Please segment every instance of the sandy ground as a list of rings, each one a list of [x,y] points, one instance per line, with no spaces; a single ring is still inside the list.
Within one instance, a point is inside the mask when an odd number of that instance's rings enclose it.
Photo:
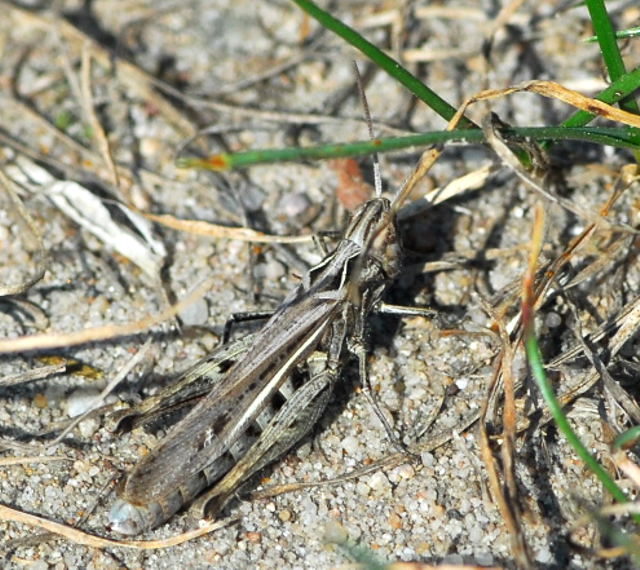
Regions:
[[[64,333],[133,322],[157,314],[210,277],[214,286],[180,315],[180,328],[166,323],[134,335],[0,356],[0,375],[9,379],[57,363],[79,363],[43,378],[0,388],[0,443],[13,464],[0,464],[0,503],[106,537],[107,512],[115,497],[114,483],[154,446],[164,427],[116,434],[107,413],[83,421],[61,444],[48,444],[73,413],[117,376],[146,342],[141,360],[107,400],[113,405],[149,395],[219,344],[224,323],[233,312],[273,308],[320,254],[311,244],[250,247],[240,241],[198,236],[149,224],[145,240],[115,205],[118,201],[152,212],[287,235],[302,235],[345,227],[345,164],[314,161],[265,166],[219,175],[177,169],[175,157],[200,153],[367,139],[367,130],[354,86],[353,49],[319,29],[290,2],[104,0],[85,10],[79,2],[56,2],[51,10],[28,12],[1,1],[0,38],[0,151],[6,175],[21,182],[19,196],[41,237],[46,259],[12,201],[3,195],[0,223],[0,267],[4,286],[18,290],[45,266],[44,278],[2,302],[0,329],[4,338],[48,332]],[[5,568],[334,568],[350,561],[343,551],[326,541],[327,530],[340,533],[385,561],[517,566],[503,518],[491,500],[475,428],[458,429],[479,411],[491,381],[500,344],[483,307],[506,301],[507,317],[515,316],[517,287],[526,265],[534,207],[541,198],[504,168],[487,148],[453,144],[419,188],[423,193],[485,166],[494,166],[486,183],[402,222],[407,268],[388,291],[389,302],[434,308],[440,315],[433,320],[372,315],[370,373],[382,407],[407,442],[424,425],[419,456],[337,485],[312,487],[272,498],[249,500],[249,493],[268,485],[333,478],[395,453],[384,431],[359,390],[355,367],[349,366],[326,413],[309,439],[247,485],[224,513],[237,522],[184,545],[153,551],[83,546],[20,523],[0,521],[0,550]],[[447,11],[423,2],[341,2],[337,15],[386,48],[453,105],[481,89],[545,78],[593,95],[603,87],[597,46],[580,43],[590,32],[585,8],[558,10],[555,2],[526,3],[500,27],[493,3],[444,2]],[[537,424],[518,439],[516,468],[526,538],[537,568],[625,567],[626,562],[603,562],[590,551],[599,545],[596,531],[589,524],[568,537],[584,506],[598,507],[603,491],[551,425]],[[585,334],[618,313],[638,292],[637,243],[606,227],[572,261],[571,275],[600,260],[573,292]],[[563,185],[554,189],[586,212],[596,212],[608,197],[629,152],[569,142],[551,152]],[[444,122],[384,75],[360,61],[377,135],[442,129]],[[571,423],[589,448],[604,461],[609,457],[610,422],[601,419],[609,404],[598,384],[571,406]],[[547,361],[575,344],[573,316],[563,295],[549,295],[538,316]],[[569,114],[564,105],[526,93],[492,105],[502,120],[519,125],[557,124]],[[586,226],[586,219],[546,201],[547,217],[544,257],[552,260]],[[382,157],[384,186],[392,196],[420,157],[417,150]],[[593,371],[586,359],[573,359],[552,376],[559,392],[581,383]],[[610,220],[638,226],[637,185],[614,206]],[[95,233],[99,212],[110,214],[118,238],[126,230],[143,253]],[[184,512],[143,539],[172,536],[197,524]],[[630,3],[615,3],[621,27],[638,14]],[[490,61],[481,56],[483,41],[495,31]],[[520,354],[512,373],[523,380],[528,374]],[[525,407],[539,404],[526,389],[517,400]],[[621,382],[633,375],[623,365],[612,371]],[[490,108],[478,105],[470,115],[480,121]],[[621,355],[631,361],[637,352],[630,341]],[[443,433],[449,442],[430,451]],[[361,160],[367,178],[371,161]],[[74,180],[80,187],[54,184]]]

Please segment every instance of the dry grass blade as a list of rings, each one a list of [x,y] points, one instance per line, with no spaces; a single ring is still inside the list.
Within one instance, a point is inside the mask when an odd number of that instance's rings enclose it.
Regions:
[[[107,68],[112,67],[114,54],[111,50],[107,50],[92,38],[66,20],[51,14],[42,14],[21,8],[8,2],[2,1],[1,4],[6,12],[27,27],[33,27],[57,34],[78,46],[89,46],[92,56],[103,66]],[[123,81],[132,92],[137,94],[142,98],[153,102],[164,115],[180,130],[187,136],[195,135],[196,130],[181,111],[176,108],[168,99],[153,89],[154,80],[152,76],[146,73],[130,62],[122,58],[117,58],[117,63],[114,70],[119,79]]]
[[[133,541],[108,539],[84,532],[72,527],[1,505],[0,506],[0,519],[21,523],[40,528],[79,544],[95,548],[124,548],[150,550],[169,548],[193,540],[234,523],[236,519],[230,518],[218,521],[211,522],[199,528],[165,539],[142,541],[144,540]]]
[[[587,339],[583,336],[580,318],[576,305],[576,301],[569,292],[564,292],[569,302],[569,306],[574,318],[576,336],[584,354],[598,373],[604,385],[605,390],[610,394],[615,401],[631,418],[635,424],[640,424],[640,408],[631,396],[611,375],[607,369],[604,362],[600,359]],[[615,414],[613,414],[611,419],[615,421]]]
[[[150,337],[129,360],[121,370],[114,377],[88,407],[86,411],[73,419],[73,420],[55,439],[51,441],[50,445],[55,445],[61,441],[80,423],[89,416],[103,403],[105,399],[115,388],[119,383],[123,381],[126,377],[141,361],[146,355],[151,345]]]
[[[513,355],[507,334],[500,325],[503,349],[502,355],[499,361],[493,393],[490,399],[497,403],[499,387],[503,387],[505,394],[505,405],[503,413],[503,459],[502,466],[505,489],[500,481],[498,465],[491,452],[490,441],[486,429],[486,420],[481,423],[481,450],[489,475],[493,492],[513,541],[512,551],[520,560],[520,565],[525,567],[528,563],[522,555],[526,552],[518,513],[513,506],[517,504],[517,490],[512,466],[515,411],[513,407],[513,384],[507,374]],[[572,241],[563,254],[558,257],[542,275],[542,281],[536,284],[533,299],[536,307],[542,303],[554,278],[575,252],[593,233],[596,228],[595,221]],[[564,405],[570,399],[583,392],[597,382],[597,374],[592,374],[583,382],[560,397]],[[493,137],[494,147],[498,146],[497,153],[518,172],[522,169],[504,143]],[[614,192],[600,211],[600,216],[597,221],[601,222],[609,214],[611,207],[620,194]],[[541,222],[538,222],[537,238],[533,241],[541,244]],[[536,266],[536,258],[532,254],[530,266]],[[548,421],[551,416],[547,413],[542,421]],[[525,425],[521,422],[517,427],[519,432]],[[501,324],[500,320],[494,314],[494,322]],[[533,281],[530,276],[529,282],[533,293]],[[488,140],[492,140],[493,132],[489,132]],[[614,225],[606,223],[610,228]],[[499,377],[503,382],[497,382]],[[530,177],[527,172],[525,178]],[[490,421],[495,425],[497,421]]]
[[[516,14],[519,9],[525,2],[525,0],[511,0],[504,4],[495,18],[491,22],[489,31],[486,35],[491,42],[499,29],[506,26]]]
[[[517,507],[517,497],[507,497],[507,489],[503,488],[499,471],[498,463],[493,455],[490,438],[487,428],[488,422],[487,415],[492,398],[488,396],[483,403],[480,413],[479,434],[480,453],[485,466],[493,499],[496,503],[509,533],[512,554],[518,560],[521,567],[528,568],[532,567],[532,560],[521,528],[520,517]],[[499,385],[499,381],[504,363],[504,353],[496,362],[496,366],[489,394],[495,391]]]
[[[153,235],[149,222],[120,203],[115,204],[128,223],[118,219],[109,209],[106,203],[88,188],[72,180],[58,180],[46,170],[25,157],[19,157],[13,164],[6,167],[7,173],[17,182],[25,185],[35,191],[43,191],[47,196],[61,211],[75,222],[92,233],[116,251],[136,264],[152,279],[156,279],[165,259],[166,251],[163,243]]]
[[[313,482],[296,482],[268,487],[260,491],[256,491],[251,494],[251,499],[262,499],[313,487],[329,485],[338,485],[350,480],[358,478],[382,469],[391,469],[411,460],[406,453],[394,453],[384,458],[334,478]],[[417,444],[411,448],[411,452],[417,456],[423,453],[430,452],[444,445],[457,435],[461,434],[475,423],[478,419],[478,412],[473,412],[461,421],[455,428],[442,431],[427,437],[425,442]]]
[[[166,255],[164,244],[153,236],[146,220],[127,210],[125,206],[118,204],[120,212],[124,214],[135,226],[136,232],[116,220],[111,214],[103,201],[88,189],[73,181],[57,181],[50,184],[48,190],[48,196],[60,210],[77,223],[95,235],[116,251],[129,259],[138,266],[152,279],[157,279]]]
[[[74,346],[82,344],[140,333],[155,325],[171,319],[206,293],[212,286],[212,279],[207,279],[181,301],[155,316],[142,319],[125,325],[104,325],[70,333],[53,332],[26,336],[10,339],[0,340],[0,354],[6,354],[36,350]]]
[[[610,350],[612,356],[617,354],[627,341],[633,337],[640,329],[640,297],[637,297],[626,306],[621,312],[621,316],[618,322],[619,328],[613,336],[610,343]]]
[[[640,128],[640,116],[628,112],[595,99],[583,95],[573,90],[567,88],[553,81],[538,81],[526,82],[514,88],[518,91],[526,91],[536,93],[540,95],[562,101],[574,107],[613,121],[617,121],[627,125]]]
[[[309,235],[297,236],[279,236],[266,234],[262,232],[245,227],[230,227],[197,220],[189,220],[179,219],[170,215],[158,215],[147,213],[142,213],[147,219],[173,229],[191,234],[221,239],[230,239],[253,243],[306,243],[312,241],[313,236]]]
[[[514,458],[515,454],[515,435],[517,431],[517,422],[515,402],[515,383],[511,371],[514,364],[515,350],[506,327],[499,315],[495,314],[491,308],[487,308],[499,329],[502,346],[502,351],[495,364],[495,373],[481,412],[480,433],[481,454],[488,473],[491,490],[510,535],[512,552],[520,567],[528,568],[533,566],[533,560],[523,532],[522,518],[518,505],[519,497],[515,474]],[[497,418],[489,417],[490,409],[494,414],[500,390],[504,390],[504,404],[502,414],[503,431],[502,438],[502,464],[500,468],[491,450],[491,440],[487,426],[499,424]],[[530,261],[530,273],[535,267],[542,243],[544,217],[542,207],[537,207]],[[519,344],[519,334],[515,343]]]
[[[5,376],[0,379],[0,387],[3,387],[20,384],[49,377],[50,376],[63,373],[67,370],[67,362],[63,362],[58,364],[54,364],[37,368],[9,376]]]
[[[564,289],[569,290],[601,274],[609,267],[620,262],[621,258],[627,254],[635,238],[625,234],[603,249],[601,254],[591,262],[584,267],[564,286]]]
[[[439,564],[435,565],[431,564],[424,564],[421,562],[394,562],[387,566],[387,570],[502,570],[503,566],[469,566],[465,564]]]
[[[149,336],[158,349],[143,362],[150,371],[117,388],[125,399],[148,396],[187,364],[212,350],[228,312],[254,308],[244,289],[254,290],[269,305],[314,256],[310,248],[279,246],[311,239],[292,235],[294,227],[339,227],[343,210],[327,189],[335,178],[321,162],[287,163],[214,176],[175,169],[176,148],[195,155],[349,140],[364,122],[352,92],[349,56],[340,43],[289,3],[264,3],[252,14],[231,3],[41,3],[26,10],[10,0],[0,0],[6,16],[0,29],[4,41],[1,144],[7,175],[20,185],[10,169],[26,156],[60,180],[76,182],[101,199],[118,225],[140,233],[119,203],[103,198],[118,189],[121,200],[168,249],[161,268],[165,291],[179,298],[204,276],[215,275],[201,301],[181,316],[182,331],[155,324],[175,316],[184,304],[157,316],[168,304],[157,283],[51,204],[45,187],[24,185],[17,191],[41,231],[48,256],[46,277],[19,299],[2,299],[0,347],[5,392],[0,410],[7,428],[30,435],[32,444],[1,440],[1,504],[107,537],[121,538],[100,528],[114,463],[131,463],[156,435],[140,428],[121,438],[98,418],[110,413],[101,408],[53,450],[44,446],[70,423],[66,398],[78,405],[104,388]],[[183,567],[193,563],[241,568],[254,559],[268,565],[339,566],[343,558],[322,548],[316,532],[327,512],[384,559],[421,560],[379,566],[394,569],[473,568],[473,564],[527,566],[518,559],[529,546],[536,564],[600,567],[592,516],[573,538],[584,550],[573,549],[567,531],[581,513],[573,516],[574,496],[589,505],[601,502],[601,490],[583,473],[552,427],[544,428],[551,416],[524,381],[517,276],[526,262],[527,237],[522,232],[540,195],[548,206],[549,232],[535,278],[534,301],[542,348],[560,400],[565,406],[589,389],[589,416],[577,402],[569,417],[606,462],[607,427],[594,410],[604,410],[615,429],[626,428],[630,416],[639,417],[634,393],[623,381],[638,371],[634,345],[639,328],[636,170],[619,202],[617,173],[629,155],[624,149],[568,141],[552,148],[560,170],[528,171],[498,148],[503,142],[536,158],[533,148],[507,128],[492,130],[495,153],[465,141],[455,144],[413,192],[397,215],[409,261],[390,292],[393,300],[443,308],[444,333],[416,318],[399,322],[391,339],[384,316],[375,319],[375,352],[367,362],[380,385],[379,399],[398,425],[420,426],[444,393],[437,422],[411,451],[424,451],[420,462],[390,451],[356,401],[330,409],[338,421],[325,420],[320,446],[275,467],[279,481],[304,481],[265,488],[255,498],[298,492],[275,500],[276,516],[258,504],[241,504],[244,530],[226,529],[190,545],[153,553],[119,549],[115,563],[125,566]],[[328,9],[341,21],[378,26],[374,38],[402,59],[458,59],[420,69],[420,78],[438,93],[475,93],[502,116],[519,125],[557,124],[573,104],[602,116],[628,118],[609,107],[593,108],[594,100],[546,82],[522,84],[511,90],[480,91],[538,77],[564,77],[562,85],[592,96],[608,86],[599,76],[598,49],[581,50],[577,34],[589,26],[586,10],[545,10],[521,0],[507,0],[492,12],[478,7],[334,3]],[[8,518],[0,522],[7,564],[58,563],[60,554],[81,566],[113,564],[113,548],[136,548],[135,543],[68,540]],[[371,104],[383,121],[376,128],[401,135],[433,129],[430,111],[373,66]],[[0,247],[12,276],[3,286],[29,280],[35,271],[33,248],[18,247],[10,221],[0,216]],[[491,501],[475,428],[450,441],[478,418],[477,408],[487,396],[483,446],[495,501]],[[387,183],[394,188],[408,173],[415,156],[390,156]],[[565,290],[573,292],[585,339],[575,338]],[[96,380],[71,363],[43,360],[63,353],[104,373]],[[640,481],[637,464],[617,464],[628,489]],[[264,290],[250,282],[243,263],[257,257],[254,274]],[[604,509],[597,516],[624,515],[640,507]],[[615,15],[625,22],[634,11],[627,2]],[[11,263],[14,251],[31,255],[25,264]],[[314,212],[289,215],[304,201]],[[608,376],[615,394],[602,401]],[[363,196],[365,175],[351,184]],[[55,463],[61,454],[76,458],[70,463]],[[422,166],[437,157],[436,149],[426,154]],[[5,387],[37,378],[38,384]],[[339,200],[351,189],[342,181]],[[239,241],[270,246],[247,248]],[[402,439],[415,442],[414,429]],[[494,307],[483,311],[483,297]]]
[[[422,215],[427,210],[433,206],[460,195],[469,190],[476,190],[482,188],[488,179],[493,169],[492,165],[486,165],[481,167],[456,178],[450,181],[443,187],[434,189],[420,199],[413,200],[402,208],[398,214],[398,218],[401,222],[414,217]],[[473,255],[478,255],[475,251]]]
[[[531,557],[530,552],[526,544],[522,528],[521,515],[518,505],[519,495],[516,481],[515,464],[515,441],[517,430],[517,415],[515,399],[515,380],[513,376],[513,370],[515,366],[515,360],[516,348],[510,339],[503,320],[495,319],[494,321],[498,327],[502,348],[501,354],[499,358],[502,383],[504,394],[504,403],[502,413],[503,432],[502,437],[502,469],[507,503],[510,507],[514,527],[512,533],[514,537],[513,546],[519,558],[524,562],[531,563]],[[492,418],[491,423],[496,425],[496,420]],[[486,417],[482,426],[486,426]]]
[[[456,6],[434,5],[427,5],[425,6],[416,6],[414,9],[414,17],[419,20],[424,19],[432,19],[436,18],[457,20],[456,19],[472,21],[480,23],[487,21],[487,13],[479,7]]]
[[[623,224],[614,224],[605,217],[608,209],[604,209],[605,213],[593,214],[589,211],[576,205],[573,201],[554,194],[546,188],[542,180],[538,180],[534,174],[526,170],[517,157],[495,128],[492,117],[488,116],[489,121],[483,121],[483,130],[488,143],[503,163],[510,169],[522,180],[541,195],[553,202],[557,203],[567,210],[586,220],[591,221],[591,227],[598,225],[604,226],[609,229],[623,231],[634,234],[638,232],[633,228]]]
[[[4,467],[16,465],[23,465],[33,463],[45,463],[63,461],[67,461],[71,462],[75,460],[73,458],[61,456],[49,456],[37,455],[35,456],[11,457],[4,457],[0,458],[0,467]]]
[[[636,463],[629,460],[624,451],[620,451],[614,456],[615,466],[624,473],[639,490],[640,488],[640,466]],[[620,508],[620,509],[633,507],[640,510],[640,505],[639,501],[634,503],[620,504],[612,505],[606,508]]]
[[[0,0],[0,4],[17,27],[27,30],[42,30],[52,36],[66,40],[68,51],[85,54],[104,69],[111,70],[113,77],[109,84],[121,84],[125,86],[127,93],[149,102],[184,137],[191,139],[197,135],[198,130],[177,106],[156,87],[164,87],[164,92],[175,98],[181,92],[151,75],[132,62],[120,56],[118,50],[107,49],[67,19],[61,17],[53,11],[38,12],[25,9],[8,2]],[[75,165],[71,168],[66,164],[52,158],[46,153],[37,153],[16,139],[11,139],[0,132],[0,140],[24,154],[60,169],[70,179],[76,178],[79,170],[91,179],[96,177],[117,188],[121,186],[123,190],[141,182],[144,186],[165,185],[172,180],[143,165],[133,165],[128,161],[110,159],[111,151],[107,137],[99,141],[99,153],[81,144],[51,121],[49,117],[40,113],[32,101],[22,96],[17,87],[18,77],[13,76],[11,93],[6,96],[0,91],[2,103],[15,109],[15,114],[29,119],[36,128],[44,129],[69,150],[72,155],[78,153],[82,158],[82,168]],[[96,112],[86,109],[87,98],[83,93],[83,86],[75,78],[75,73],[67,72],[69,83],[85,110],[85,114],[97,136],[101,138],[102,125],[91,118]],[[217,202],[217,206],[224,210],[229,219],[240,221],[235,211],[225,209],[223,204]],[[200,183],[194,181],[194,186],[204,190]],[[200,149],[204,152],[206,148],[201,145]],[[106,168],[101,168],[100,164],[106,164]]]
[[[442,154],[442,148],[435,147],[427,149],[423,152],[415,168],[403,186],[399,194],[395,199],[395,204],[399,206],[403,205],[411,194],[416,185],[423,179]],[[465,114],[463,109],[459,109],[449,122],[445,130],[450,131],[455,130]],[[442,200],[440,195],[443,191],[441,190],[432,197],[431,203],[435,204]]]
[[[40,235],[33,221],[14,188],[13,182],[0,169],[0,182],[8,196],[11,205],[17,214],[18,225],[22,227],[26,239],[31,245],[35,251],[34,257],[35,261],[35,267],[32,275],[21,283],[14,285],[6,285],[0,286],[0,296],[14,295],[23,293],[36,283],[41,280],[44,275],[46,268],[47,256],[42,243]]]
[[[480,101],[486,101],[522,92],[530,92],[562,101],[574,107],[599,116],[631,126],[640,127],[640,116],[622,110],[569,89],[553,81],[536,80],[523,83],[519,85],[500,89],[487,89],[467,98],[461,106],[456,115],[462,116],[469,106]]]
[[[576,237],[571,240],[562,253],[540,271],[539,276],[535,284],[534,298],[535,302],[534,308],[538,309],[545,301],[552,285],[562,270],[579,250],[585,247],[593,237],[598,226],[596,222],[591,222]],[[629,188],[631,184],[627,184],[611,193],[604,205],[600,208],[598,220],[605,220],[605,216],[609,215],[612,207],[625,190]],[[592,265],[598,266],[598,259],[596,262],[588,265],[584,270],[577,274],[566,288],[573,287],[593,271]],[[553,366],[565,360],[570,353],[573,357],[579,353],[579,349],[575,351],[569,351],[548,365]],[[509,331],[516,331],[521,325],[521,315],[519,315],[509,327]],[[611,258],[607,258],[604,255],[600,257],[601,265],[611,262]],[[513,301],[507,300],[504,304],[502,310],[506,310]],[[608,253],[612,253],[618,249],[615,242]]]
[[[91,49],[88,44],[84,44],[82,51],[81,66],[81,83],[82,107],[87,120],[97,143],[98,148],[107,169],[111,176],[112,187],[119,191],[120,183],[117,168],[112,154],[108,138],[103,127],[97,116],[95,111],[91,86],[91,60],[92,56]]]

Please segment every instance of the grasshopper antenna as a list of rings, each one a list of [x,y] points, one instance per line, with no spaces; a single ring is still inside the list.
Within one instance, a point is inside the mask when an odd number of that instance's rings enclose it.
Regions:
[[[369,138],[373,141],[375,138],[373,127],[372,119],[360,72],[356,61],[354,59],[353,64],[356,77],[358,92],[365,117],[368,129]],[[382,186],[379,157],[375,151],[373,154],[373,168],[375,192],[377,198],[381,197],[382,193]]]

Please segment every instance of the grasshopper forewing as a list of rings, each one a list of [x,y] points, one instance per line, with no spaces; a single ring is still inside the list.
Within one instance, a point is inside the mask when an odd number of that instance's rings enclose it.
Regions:
[[[110,513],[110,527],[120,533],[132,535],[160,525],[186,504],[192,502],[206,488],[210,488],[194,505],[199,515],[214,516],[238,487],[252,475],[287,451],[309,431],[323,411],[343,365],[346,350],[355,351],[362,360],[364,320],[380,300],[386,287],[400,270],[401,248],[398,240],[394,208],[386,198],[377,197],[362,205],[356,212],[335,250],[305,274],[300,284],[285,299],[265,325],[250,339],[223,346],[188,372],[180,386],[203,377],[202,385],[214,384],[206,396],[179,422],[172,428],[154,450],[140,461],[128,476]],[[144,414],[159,406],[159,401],[146,406]],[[181,397],[179,386],[167,399]],[[207,378],[213,370],[216,378]],[[224,372],[224,362],[231,364]]]
[[[240,339],[222,345],[180,374],[178,379],[161,390],[157,395],[149,397],[127,409],[117,412],[112,416],[118,431],[127,430],[148,423],[158,416],[185,408],[190,409],[218,383],[227,373],[232,366],[245,355],[252,343],[255,334],[248,334]]]

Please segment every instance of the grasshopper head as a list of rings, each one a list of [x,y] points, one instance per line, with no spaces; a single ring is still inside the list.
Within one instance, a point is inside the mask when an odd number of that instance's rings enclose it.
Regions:
[[[382,271],[384,279],[392,279],[400,273],[402,258],[402,249],[399,239],[395,214],[389,201],[385,198],[377,198],[364,203],[355,213],[345,233],[344,238],[360,245],[361,254],[364,258],[359,262],[364,265],[363,270],[366,275],[368,271],[367,265],[371,265],[367,260],[372,261],[377,267],[377,271]],[[373,268],[368,268],[373,272]]]

